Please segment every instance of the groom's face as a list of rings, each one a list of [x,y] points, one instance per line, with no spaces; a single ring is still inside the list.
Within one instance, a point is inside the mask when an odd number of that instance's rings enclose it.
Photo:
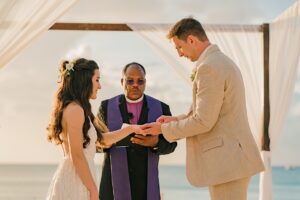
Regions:
[[[172,38],[173,41],[176,49],[180,57],[184,56],[185,57],[193,62],[197,60],[198,59],[195,55],[195,51],[194,47],[195,42],[192,37],[187,37],[186,41],[180,39],[176,36]]]
[[[138,99],[143,95],[145,88],[146,81],[144,72],[143,71],[138,65],[130,65],[132,66],[128,67],[121,81],[123,88],[125,96],[131,100],[136,100]]]

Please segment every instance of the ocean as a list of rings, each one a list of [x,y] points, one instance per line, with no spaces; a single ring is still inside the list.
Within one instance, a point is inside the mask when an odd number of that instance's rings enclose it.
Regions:
[[[50,181],[56,169],[57,165],[0,165],[0,200],[40,200],[45,199]],[[163,200],[179,200],[183,199],[188,200],[209,200],[208,188],[196,188],[189,185],[185,175],[185,166],[160,166],[160,183]],[[288,170],[283,167],[273,167],[273,200],[300,200],[300,167],[293,168]],[[251,181],[248,192],[248,200],[258,200],[259,181],[258,176],[254,176]],[[97,165],[98,171],[98,180],[100,175],[101,167]]]

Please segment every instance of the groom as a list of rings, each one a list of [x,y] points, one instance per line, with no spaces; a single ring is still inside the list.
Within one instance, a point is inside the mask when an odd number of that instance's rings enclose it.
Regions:
[[[175,117],[167,116],[161,116],[156,122],[144,125],[145,132],[155,135],[162,134],[170,143],[186,137],[187,153],[187,176],[190,183],[196,187],[208,186],[210,194],[212,200],[247,200],[247,190],[250,179],[253,175],[264,170],[264,166],[257,147],[249,127],[247,116],[244,86],[242,76],[239,69],[234,62],[221,52],[217,46],[210,43],[202,26],[198,21],[192,18],[185,18],[176,23],[171,29],[168,34],[168,38],[172,40],[180,57],[183,56],[196,63],[195,72],[192,86],[193,100],[191,109],[187,114]]]

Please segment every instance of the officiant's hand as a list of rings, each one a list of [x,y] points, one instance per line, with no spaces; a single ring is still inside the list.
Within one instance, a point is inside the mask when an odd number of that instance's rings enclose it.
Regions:
[[[150,135],[146,136],[136,134],[135,136],[130,139],[132,143],[147,147],[153,147],[157,145],[159,140],[158,137],[159,136],[154,136]]]
[[[161,123],[157,122],[155,122],[146,124],[140,126],[143,131],[148,134],[153,135],[157,135],[161,134]]]
[[[162,115],[156,120],[156,122],[163,123],[168,123],[172,121],[177,121],[177,118],[175,117]]]

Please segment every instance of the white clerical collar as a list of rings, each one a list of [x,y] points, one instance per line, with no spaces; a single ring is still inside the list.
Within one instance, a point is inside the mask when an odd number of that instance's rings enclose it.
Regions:
[[[206,48],[201,54],[196,62],[196,67],[199,66],[200,62],[202,62],[203,59],[206,55],[209,49],[215,45],[209,44],[210,45],[206,47]]]
[[[125,96],[127,102],[130,103],[138,103],[142,101],[143,101],[144,95],[142,95],[139,99],[135,100],[131,100]]]

